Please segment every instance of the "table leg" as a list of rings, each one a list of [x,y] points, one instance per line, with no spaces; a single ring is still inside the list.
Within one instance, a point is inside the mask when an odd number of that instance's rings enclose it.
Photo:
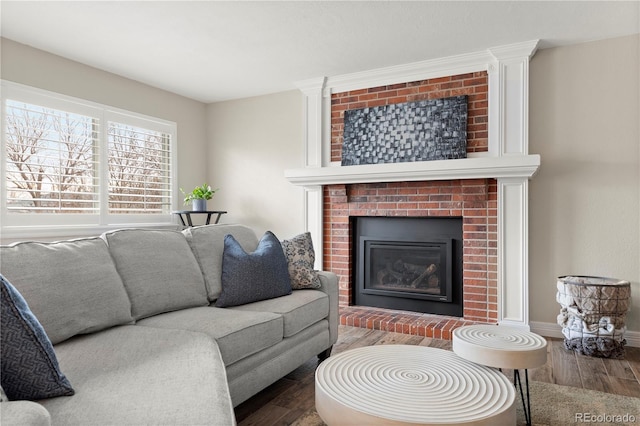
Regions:
[[[525,369],[526,397],[526,403],[523,390],[522,383],[518,369],[514,369],[514,384],[518,390],[519,389],[523,405],[523,409],[527,426],[531,426],[532,422],[531,415],[531,408],[529,386],[528,373],[528,369]]]

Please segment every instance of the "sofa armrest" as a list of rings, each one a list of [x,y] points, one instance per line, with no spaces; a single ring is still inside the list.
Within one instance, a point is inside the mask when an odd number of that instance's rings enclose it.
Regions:
[[[49,413],[46,408],[39,404],[31,401],[4,401],[0,403],[0,423],[4,426],[22,425],[31,426],[51,426],[51,418]]]
[[[320,290],[326,293],[329,297],[329,316],[328,318],[330,326],[329,330],[330,332],[330,340],[332,345],[337,341],[338,335],[339,316],[338,307],[339,292],[338,279],[337,275],[335,273],[327,271],[318,271],[321,284]]]

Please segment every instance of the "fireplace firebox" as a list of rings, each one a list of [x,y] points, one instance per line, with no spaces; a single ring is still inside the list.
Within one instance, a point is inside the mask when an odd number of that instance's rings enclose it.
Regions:
[[[358,305],[462,317],[462,218],[444,218],[353,217],[352,221],[354,240],[354,257],[353,304]]]
[[[362,293],[369,294],[387,295],[393,297],[404,297],[451,302],[451,252],[451,241],[429,241],[425,242],[376,240],[361,236],[362,251],[364,255],[363,259],[364,277]]]

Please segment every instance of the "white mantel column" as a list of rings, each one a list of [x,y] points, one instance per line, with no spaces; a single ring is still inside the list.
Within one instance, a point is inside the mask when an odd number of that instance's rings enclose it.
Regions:
[[[534,55],[537,48],[538,40],[505,46],[492,48],[488,50],[495,59],[489,66],[489,97],[488,102],[489,114],[489,155],[494,156],[528,155],[529,60]]]
[[[529,294],[528,251],[528,178],[523,178],[497,178],[498,188],[498,306],[498,323],[511,326],[521,327],[529,331]]]
[[[304,109],[306,118],[304,159],[305,167],[320,168],[324,166],[326,161],[323,157],[323,143],[325,125],[324,121],[327,114],[322,111],[325,106],[324,96],[326,77],[298,82],[298,88],[304,93]],[[315,268],[321,270],[323,261],[323,185],[309,185],[303,187],[304,193],[305,227],[310,233],[314,243],[315,259]]]
[[[498,314],[498,323],[529,329],[528,216],[528,176],[514,178],[498,178]],[[529,61],[535,52],[538,42],[533,41],[489,49],[495,60],[489,68],[489,151],[491,156],[501,157],[528,156]]]

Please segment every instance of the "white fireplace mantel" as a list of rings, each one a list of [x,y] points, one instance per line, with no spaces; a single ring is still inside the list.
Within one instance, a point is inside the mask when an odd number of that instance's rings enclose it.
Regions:
[[[498,323],[529,329],[528,254],[528,182],[540,165],[540,156],[528,154],[529,61],[537,49],[538,39],[510,45],[490,48],[484,51],[340,76],[324,77],[297,83],[304,96],[306,120],[304,147],[304,168],[285,170],[285,178],[293,184],[304,187],[305,224],[314,241],[323,242],[323,186],[333,184],[495,178],[498,184]],[[488,153],[471,154],[465,159],[370,165],[344,166],[332,164],[330,159],[331,129],[331,94],[353,90],[468,73],[486,70],[488,78]],[[322,267],[323,243],[315,245],[317,269]]]
[[[540,164],[540,155],[520,155],[518,156],[488,157],[477,157],[461,159],[398,163],[372,165],[334,166],[285,170],[285,178],[294,184],[306,186],[321,185],[411,181],[447,180],[462,179],[495,178],[531,178],[536,172]]]

